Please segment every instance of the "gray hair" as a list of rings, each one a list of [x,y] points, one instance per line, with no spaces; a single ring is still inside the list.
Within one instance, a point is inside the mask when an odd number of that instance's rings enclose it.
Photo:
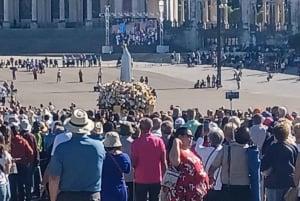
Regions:
[[[224,140],[224,135],[223,131],[220,128],[214,127],[212,128],[211,128],[208,134],[208,137],[210,142],[212,146],[216,146],[222,144]]]

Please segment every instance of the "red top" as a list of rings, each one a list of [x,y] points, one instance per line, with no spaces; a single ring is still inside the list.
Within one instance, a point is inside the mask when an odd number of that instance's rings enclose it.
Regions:
[[[11,154],[13,158],[21,158],[21,160],[17,160],[16,163],[20,163],[25,164],[30,163],[33,156],[33,150],[29,144],[26,139],[19,135],[16,135],[12,138],[11,143]]]
[[[209,181],[208,176],[203,167],[202,163],[198,157],[190,150],[186,151],[182,149],[180,155],[181,162],[178,169],[181,174],[175,187],[171,189],[168,194],[169,201],[183,201],[181,200],[190,201],[202,201],[207,192],[209,185]]]
[[[135,173],[134,177],[136,182],[142,184],[149,184],[160,183],[162,180],[162,158],[166,151],[165,145],[162,139],[149,133],[145,134],[142,134],[141,137],[134,140],[131,146],[131,157],[133,162],[135,166]]]

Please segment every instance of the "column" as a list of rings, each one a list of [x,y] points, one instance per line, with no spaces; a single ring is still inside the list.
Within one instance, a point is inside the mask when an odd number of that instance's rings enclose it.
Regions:
[[[224,25],[227,30],[229,28],[228,15],[228,8],[227,1],[224,2],[225,6],[224,9],[224,13],[223,18],[224,16]]]
[[[65,0],[59,0],[59,17],[58,28],[65,28]]]
[[[86,27],[91,27],[93,26],[92,19],[92,0],[87,0],[87,16],[86,23]]]
[[[114,10],[114,14],[115,12],[118,17],[119,13],[121,16],[123,13],[123,8],[122,10],[123,6],[123,0],[114,0],[115,3],[113,4],[115,5]]]
[[[173,4],[174,2],[173,7],[173,11],[174,9],[173,14],[173,20],[174,26],[178,26],[179,24],[178,9],[179,4],[178,3],[179,0],[173,0]]]
[[[277,3],[276,2],[274,6],[275,8],[275,22],[276,30],[280,29],[280,6],[278,2]]]
[[[264,0],[263,3],[263,25],[264,27],[267,23],[267,7],[266,0]]]
[[[4,16],[3,27],[6,28],[10,28],[9,13],[9,0],[4,0]]]
[[[175,20],[174,15],[174,0],[169,0],[170,5],[168,6],[170,7],[169,14],[169,18],[172,24],[172,26],[176,25],[174,23],[174,18]]]
[[[207,28],[208,28],[207,26],[209,22],[209,9],[208,0],[204,0],[203,13],[203,22],[205,30]]]
[[[32,19],[30,20],[32,20],[31,24],[31,28],[34,29],[38,27],[37,24],[37,0],[32,0],[31,3],[32,1],[31,7],[31,11],[32,17],[31,15]]]

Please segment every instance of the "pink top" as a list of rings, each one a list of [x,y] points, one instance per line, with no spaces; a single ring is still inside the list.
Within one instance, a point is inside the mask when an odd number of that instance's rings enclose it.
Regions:
[[[132,160],[136,162],[135,173],[134,177],[136,182],[142,184],[149,184],[160,183],[162,180],[162,160],[161,162],[162,157],[166,152],[165,144],[162,139],[149,133],[145,134],[142,134],[140,138],[134,140],[131,147],[131,154]]]

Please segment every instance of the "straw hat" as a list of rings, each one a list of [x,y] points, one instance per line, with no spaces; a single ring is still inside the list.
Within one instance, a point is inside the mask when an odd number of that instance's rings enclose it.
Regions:
[[[118,147],[122,146],[119,135],[117,132],[109,132],[107,133],[106,133],[104,141],[103,140],[104,147]]]
[[[66,119],[64,123],[64,125],[65,129],[73,133],[88,134],[93,130],[94,126],[94,125],[93,121],[89,119],[87,114],[84,110],[80,109],[75,109],[72,113],[71,118]]]

